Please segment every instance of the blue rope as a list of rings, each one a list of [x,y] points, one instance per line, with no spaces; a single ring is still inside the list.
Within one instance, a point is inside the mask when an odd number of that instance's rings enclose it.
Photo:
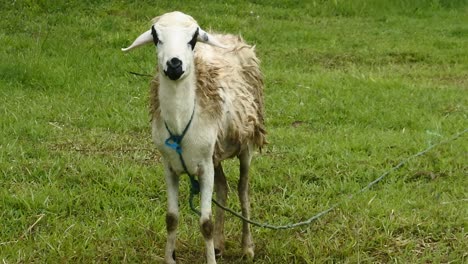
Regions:
[[[245,217],[229,208],[219,203],[215,199],[211,200],[219,207],[246,222],[252,225],[273,230],[278,230],[295,228],[301,226],[308,225],[315,221],[324,215],[328,213],[344,203],[346,200],[342,200],[336,203],[327,209],[320,212],[316,214],[308,219],[304,221],[290,224],[282,225],[277,225],[277,226],[266,223],[257,222]],[[441,141],[435,144],[430,146],[424,150],[412,155],[398,163],[397,165],[386,171],[377,178],[361,189],[355,193],[349,196],[348,200],[352,199],[357,195],[362,193],[368,190],[373,186],[381,181],[391,173],[397,170],[403,166],[407,163],[412,159],[422,156],[434,148],[447,143],[455,140],[460,137],[464,134],[468,132],[468,128],[464,130],[453,135],[449,138]]]
[[[165,140],[165,145],[172,149],[176,151],[179,156],[180,161],[186,174],[189,176],[191,185],[190,188],[190,194],[189,203],[191,210],[200,216],[201,215],[200,211],[195,208],[193,201],[194,197],[200,193],[200,186],[198,181],[194,175],[190,174],[187,167],[182,155],[182,148],[181,143],[189,128],[192,122],[194,116],[195,108],[194,108],[191,117],[188,123],[184,129],[181,135],[176,135],[172,133],[168,126],[166,122],[164,123],[167,130],[170,136],[170,137]]]
[[[180,136],[178,135],[174,135],[170,130],[166,122],[165,123],[166,128],[170,135],[170,137],[165,141],[165,145],[176,151],[178,154],[185,173],[189,176],[191,182],[189,204],[192,211],[201,216],[201,212],[194,207],[193,200],[194,196],[200,194],[200,188],[199,183],[192,174],[190,174],[182,155],[182,149],[181,142],[185,135],[193,119],[195,108],[187,125]],[[343,200],[333,205],[327,209],[318,213],[305,221],[284,225],[275,226],[267,223],[262,223],[251,220],[234,211],[213,199],[211,200],[219,207],[246,222],[252,225],[273,230],[288,229],[310,224],[314,221],[333,210],[344,202]],[[423,155],[439,145],[447,143],[456,139],[468,132],[468,128],[445,140],[441,141],[436,144],[430,146],[424,150],[417,153],[407,158],[389,170],[385,172],[379,177],[357,192],[351,195],[349,199],[351,199],[357,195],[369,189],[374,185],[378,183],[392,172],[400,168],[410,160]]]

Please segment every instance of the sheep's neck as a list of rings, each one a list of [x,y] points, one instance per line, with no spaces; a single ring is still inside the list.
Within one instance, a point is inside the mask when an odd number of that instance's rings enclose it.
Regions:
[[[172,133],[177,134],[182,133],[190,120],[191,117],[194,110],[195,100],[195,82],[190,82],[191,77],[176,82],[165,79],[162,77],[160,81],[159,94],[161,116],[168,126]]]

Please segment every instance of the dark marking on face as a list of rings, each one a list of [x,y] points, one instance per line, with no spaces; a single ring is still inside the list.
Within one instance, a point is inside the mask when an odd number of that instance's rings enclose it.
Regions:
[[[156,31],[153,25],[151,28],[151,33],[153,37],[153,41],[156,46],[158,45],[159,41],[159,39]]]
[[[211,219],[206,219],[201,225],[201,231],[205,239],[212,239],[213,237],[213,223]]]
[[[171,213],[167,213],[166,216],[166,228],[168,232],[172,232],[176,230],[178,223],[178,217],[175,215]]]
[[[172,254],[172,257],[175,262],[176,260],[176,256],[175,249]]]
[[[199,28],[197,28],[192,38],[188,43],[191,47],[192,49],[193,50],[197,41],[197,40],[199,33]]]

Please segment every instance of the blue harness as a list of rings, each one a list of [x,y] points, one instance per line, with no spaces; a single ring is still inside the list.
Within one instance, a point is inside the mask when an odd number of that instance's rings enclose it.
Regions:
[[[194,207],[193,200],[194,196],[200,194],[200,186],[198,180],[196,180],[194,175],[190,174],[188,170],[185,162],[182,155],[182,148],[181,143],[189,128],[192,122],[194,115],[195,109],[195,105],[190,119],[183,131],[181,135],[176,135],[172,133],[168,126],[166,122],[164,122],[166,129],[169,133],[170,137],[165,140],[165,145],[172,149],[176,151],[179,156],[180,161],[186,174],[189,176],[191,185],[190,190],[190,197],[189,202],[191,210],[200,216],[202,214]]]

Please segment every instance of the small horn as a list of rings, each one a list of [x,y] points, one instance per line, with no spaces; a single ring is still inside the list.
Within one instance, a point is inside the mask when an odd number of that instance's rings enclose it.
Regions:
[[[199,31],[198,40],[204,43],[221,48],[225,49],[229,48],[218,41],[211,35],[200,28],[199,27]]]
[[[130,47],[120,49],[125,52],[129,51],[134,48],[153,42],[153,37],[151,33],[151,30],[148,30],[136,38],[134,42],[129,46]]]

